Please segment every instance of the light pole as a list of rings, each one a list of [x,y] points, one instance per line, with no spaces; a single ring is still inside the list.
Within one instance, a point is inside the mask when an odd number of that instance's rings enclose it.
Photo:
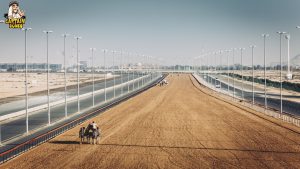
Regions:
[[[230,50],[226,50],[227,54],[227,90],[229,96],[229,56]]]
[[[288,33],[286,32],[281,32],[280,31],[276,32],[280,35],[280,114],[282,115],[283,110],[281,109],[283,109],[282,100],[282,35]]]
[[[65,87],[64,85],[65,89],[65,117],[69,116],[68,115],[67,108],[67,78],[66,80],[67,74],[66,59],[66,37],[70,35],[68,34],[63,34],[62,37],[63,35],[64,43],[64,54],[63,52],[64,56],[64,83]]]
[[[113,71],[112,75],[113,73],[113,87],[114,99],[115,97],[115,62],[114,64],[115,60],[115,53],[117,52],[113,50],[112,52],[113,56],[112,57],[113,61],[112,65],[113,64],[112,68],[113,67],[112,73]]]
[[[266,69],[267,71],[266,66],[266,38],[270,35],[266,34],[262,34],[264,41],[263,39],[264,43],[264,88],[265,102],[265,111],[267,108],[267,90],[266,75]]]
[[[46,35],[46,43],[47,47],[46,47],[47,63],[47,92],[48,108],[48,125],[52,124],[51,123],[51,115],[50,113],[51,111],[50,108],[51,110],[50,105],[50,95],[49,80],[49,68],[50,70],[49,63],[49,34],[54,32],[52,31],[43,31]]]
[[[213,62],[214,64],[214,57],[213,59],[214,53],[212,53],[211,56],[210,69],[210,82],[212,86],[213,84],[213,82],[212,77],[213,79],[212,75],[214,71],[214,67]]]
[[[220,56],[220,60],[219,64],[220,62],[219,69],[219,73],[221,76],[222,72],[222,55],[223,51],[221,50],[219,52]],[[220,88],[220,92],[222,89],[222,84],[220,80],[219,79]]]
[[[150,77],[150,81],[152,81],[153,77],[153,64],[154,58],[151,56],[149,56],[149,63],[150,63],[149,67],[150,71],[149,69]]]
[[[120,60],[121,66],[120,64],[121,70],[121,82],[122,86],[121,91],[121,95],[123,95],[123,87],[124,89],[123,84],[123,52],[121,49],[120,56],[121,57]]]
[[[146,55],[142,55],[143,64],[143,68],[142,71],[143,69],[142,76],[144,76],[145,68],[146,63],[145,56]],[[142,77],[142,86],[144,86],[144,77]],[[173,73],[175,73],[175,69],[174,71]],[[175,68],[175,66],[173,67]]]
[[[132,69],[133,73],[132,72],[133,76],[132,80],[136,79],[135,78],[135,74],[134,71],[135,73],[134,66],[134,61],[133,54],[129,54],[132,55],[131,57],[133,65]],[[135,84],[133,80],[133,87],[132,91],[134,91],[135,87]]]
[[[255,102],[254,97],[254,49],[256,46],[255,45],[251,45],[250,47],[252,51],[252,107],[254,104],[254,100]]]
[[[290,34],[287,34],[285,37],[287,40],[288,45],[287,43],[287,48],[288,52],[287,50],[288,53],[287,58],[288,56],[287,60],[288,64],[287,62],[288,66],[287,64],[287,70],[288,72],[286,76],[287,79],[290,80],[292,79],[292,74],[290,70]]]
[[[235,52],[236,48],[234,48],[232,49],[233,55],[233,72],[232,76],[233,80],[233,99],[235,99],[235,77],[234,79],[235,73]]]
[[[140,71],[141,73],[140,68],[140,64],[138,64],[139,68],[138,67],[139,72],[138,75],[138,79],[140,76]],[[140,80],[138,80],[138,90],[140,87]],[[140,58],[139,54],[136,54],[139,61],[139,56]]]
[[[27,135],[29,132],[29,122],[28,118],[29,120],[28,107],[29,107],[28,104],[28,85],[27,72],[28,74],[27,70],[28,72],[27,67],[28,67],[27,62],[27,31],[31,30],[33,28],[23,28],[22,30],[24,31],[25,35],[25,93],[26,97],[25,101],[26,107],[26,131]]]
[[[243,50],[245,50],[245,48],[240,48],[241,54],[241,69],[242,83],[242,99],[244,102],[244,85],[243,70]]]
[[[80,83],[79,79],[80,73],[80,67],[79,52],[79,40],[82,38],[80,37],[75,37],[76,41],[76,45],[77,49],[76,51],[77,59],[77,103],[78,113],[80,113]]]
[[[0,147],[2,144],[1,142],[2,139],[1,139],[1,124],[0,124]],[[4,23],[4,21],[3,20],[0,20],[0,23]],[[26,118],[26,124],[27,124],[27,121],[28,119]],[[25,58],[26,58],[26,54],[25,54]],[[27,115],[27,112],[26,112],[26,115]],[[25,42],[27,41],[25,40]],[[27,50],[25,49],[25,51]],[[25,52],[26,53],[26,52]],[[26,117],[27,117],[27,116]],[[28,131],[27,132],[28,132]]]
[[[216,78],[217,64],[217,52],[214,53],[215,64],[214,67],[215,65],[214,70],[215,76],[214,80],[214,84],[216,88]]]
[[[95,105],[95,95],[94,90],[95,92],[95,83],[94,68],[94,51],[97,49],[95,48],[90,48],[91,52],[92,66],[92,77],[93,85],[92,90],[93,104],[93,108]]]
[[[107,94],[106,88],[107,84],[107,80],[106,65],[106,54],[107,50],[105,49],[103,50],[104,58],[104,71],[105,75],[104,78],[105,82],[104,83],[104,91],[105,103],[107,101],[107,97],[106,92]]]
[[[129,93],[130,86],[129,85],[130,78],[129,75],[130,77],[129,69],[130,65],[129,56],[129,52],[127,52],[127,59],[128,63],[127,70],[127,93]]]

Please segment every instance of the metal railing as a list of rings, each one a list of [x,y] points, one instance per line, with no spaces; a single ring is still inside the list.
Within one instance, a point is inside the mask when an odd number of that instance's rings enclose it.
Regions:
[[[232,94],[228,93],[226,94],[222,92],[218,92],[218,97],[220,97],[223,99],[230,100],[237,104],[242,105],[248,108],[253,110],[264,114],[268,116],[273,117],[277,119],[281,119],[282,121],[290,123],[296,126],[300,127],[300,117],[294,115],[286,112],[284,112],[281,114],[279,110],[273,108],[267,107],[269,108],[265,108],[263,104],[256,103],[252,103],[252,101],[246,100],[241,100],[236,97],[234,98],[233,99]],[[201,77],[195,74],[193,74],[194,78],[198,81],[197,82],[205,86],[210,89],[215,91],[214,89],[209,87],[202,83],[201,82],[198,78],[202,78]]]

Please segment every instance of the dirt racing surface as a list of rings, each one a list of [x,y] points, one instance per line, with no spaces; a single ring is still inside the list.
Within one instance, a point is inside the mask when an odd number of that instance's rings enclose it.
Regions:
[[[99,145],[79,144],[78,134],[79,126],[24,154],[4,164],[0,168],[70,168],[74,169],[101,168],[206,168],[300,168],[300,130],[287,124],[283,128],[280,121],[271,122],[230,104],[210,96],[202,92],[203,88],[199,86],[190,75],[168,75],[169,86],[161,87],[157,86],[105,112],[93,119],[101,127],[102,135]]]

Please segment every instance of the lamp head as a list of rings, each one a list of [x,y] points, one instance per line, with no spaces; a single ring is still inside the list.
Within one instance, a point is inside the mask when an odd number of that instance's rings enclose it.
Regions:
[[[23,32],[24,31],[32,30],[32,28],[22,28]]]
[[[263,37],[269,37],[269,34],[262,34]]]
[[[277,31],[278,34],[286,34],[288,32],[285,32]]]
[[[77,36],[73,37],[78,40],[83,38],[81,37],[75,37]]]
[[[285,35],[285,38],[288,40],[290,40],[290,34],[286,34],[288,35]]]
[[[62,34],[63,38],[64,37],[70,36],[70,34]]]
[[[43,33],[50,34],[48,33],[53,33],[53,31],[49,30],[50,31],[44,30]]]

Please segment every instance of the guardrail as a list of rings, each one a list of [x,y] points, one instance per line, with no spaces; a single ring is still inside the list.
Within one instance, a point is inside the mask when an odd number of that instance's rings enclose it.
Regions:
[[[257,111],[266,115],[269,116],[273,117],[277,119],[281,119],[281,120],[295,125],[296,126],[300,127],[300,117],[294,115],[286,112],[284,112],[281,114],[277,109],[271,108],[268,107],[267,110],[264,106],[264,105],[256,103],[252,104],[252,102],[247,100],[241,100],[236,97],[234,99],[231,94],[229,95],[228,93],[220,92],[218,93],[218,97],[222,97],[224,99],[234,101],[234,102],[256,111]],[[212,90],[216,91],[215,89],[208,86],[204,83],[202,82],[201,77],[200,78],[197,74],[193,74],[193,76],[198,82],[199,83],[204,85]]]
[[[41,144],[46,142],[51,139],[71,129],[93,117],[99,114],[109,108],[120,103],[121,102],[126,100],[156,85],[162,80],[164,79],[166,75],[164,75],[156,79],[150,84],[125,96],[119,98],[98,109],[91,112],[83,115],[76,119],[61,126],[51,130],[47,132],[16,146],[0,154],[0,164],[7,162],[9,160],[14,158],[31,149]]]
[[[150,76],[151,75],[147,75],[129,81],[124,83],[109,87],[106,88],[107,92],[114,89],[115,88],[120,88],[127,85],[128,84],[132,84],[144,78],[146,78]],[[20,111],[11,113],[6,115],[0,116],[0,122],[9,119],[24,115],[26,114],[26,110],[22,110]],[[43,105],[36,106],[28,109],[28,113],[30,113],[30,115],[33,113],[43,109],[45,109],[49,106],[47,104],[43,104]],[[64,98],[60,100],[53,102],[51,102],[50,105],[51,107],[54,106],[62,104],[66,103],[65,102]],[[79,98],[84,98],[90,96],[91,96],[94,94],[91,92],[87,93],[86,93],[79,96]],[[67,102],[71,102],[72,101],[77,100],[77,96],[74,96],[67,99]],[[96,90],[94,93],[95,95],[104,92],[104,89],[99,89],[101,90]]]

